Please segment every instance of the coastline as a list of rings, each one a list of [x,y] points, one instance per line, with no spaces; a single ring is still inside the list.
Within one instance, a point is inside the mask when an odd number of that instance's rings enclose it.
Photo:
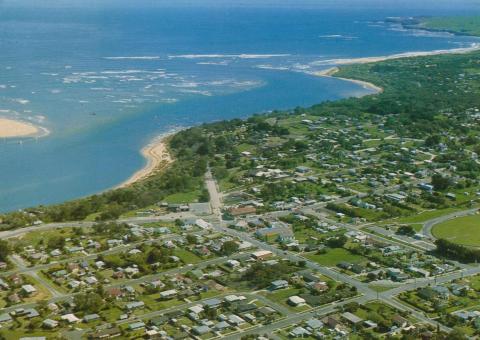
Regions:
[[[167,138],[178,132],[178,130],[163,134],[155,138],[147,145],[141,149],[141,154],[148,161],[145,165],[133,174],[130,178],[112,189],[119,189],[128,187],[149,177],[156,172],[160,171],[173,162],[173,159],[170,154],[167,147]],[[404,58],[450,54],[462,54],[480,50],[480,43],[467,48],[463,48],[446,50],[440,50],[424,52],[409,52],[387,56],[371,57],[344,59],[339,59],[327,61],[332,64],[339,65],[345,65],[371,63]],[[377,94],[381,93],[385,90],[381,87],[369,82],[360,80],[334,76],[341,69],[337,66],[334,67],[311,73],[315,76],[334,78],[354,83],[363,87],[363,88],[373,90]]]
[[[368,57],[344,59],[334,59],[325,61],[326,63],[334,65],[345,65],[362,64],[379,62],[383,61],[399,59],[415,57],[431,56],[453,54],[464,54],[480,50],[480,44],[474,44],[470,47],[444,50],[408,52],[386,56]],[[330,68],[312,73],[313,75],[321,77],[328,77],[342,80],[357,84],[365,88],[375,91],[375,94],[382,93],[384,89],[372,83],[355,79],[336,77],[335,74],[340,70],[338,66],[335,66]]]
[[[172,136],[175,132],[170,132],[154,138],[149,144],[142,148],[141,153],[147,162],[142,168],[137,171],[129,178],[114,188],[117,189],[125,188],[145,179],[157,172],[163,169],[173,162],[171,155],[168,150],[167,143],[167,139]]]
[[[325,77],[338,79],[354,83],[363,87],[363,88],[372,90],[376,93],[375,94],[381,93],[385,90],[383,88],[376,85],[372,83],[360,80],[340,77],[336,77],[335,74],[341,70],[337,67],[333,67],[328,69],[327,69],[313,73],[313,75],[321,77]]]
[[[4,117],[0,117],[0,138],[8,139],[26,137],[44,137],[49,135],[50,131],[46,128],[35,125],[29,122]]]
[[[472,52],[480,50],[480,43],[474,43],[470,47],[450,49],[429,51],[420,51],[408,52],[396,54],[385,56],[365,57],[357,58],[335,59],[327,60],[324,61],[325,65],[341,65],[360,64],[378,62],[390,60],[400,59],[413,57],[434,56],[438,55],[457,54],[463,54]]]

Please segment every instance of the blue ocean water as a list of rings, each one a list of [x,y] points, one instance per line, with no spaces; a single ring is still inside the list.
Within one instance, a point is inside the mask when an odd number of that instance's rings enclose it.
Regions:
[[[388,55],[397,53],[466,47],[479,42],[477,38],[408,30],[383,22],[387,16],[456,14],[454,10],[446,8],[424,9],[392,6],[349,9],[345,4],[326,8],[309,5],[304,7],[212,6],[181,7],[148,5],[133,7],[112,6],[94,7],[87,6],[71,7],[67,5],[36,7],[0,4],[0,116],[31,121],[52,131],[46,138],[7,140],[0,142],[0,212],[41,204],[49,204],[100,192],[121,183],[145,163],[138,150],[155,136],[170,129],[235,117],[245,117],[257,112],[311,105],[322,101],[366,94],[371,91],[345,81],[316,77],[311,73],[332,66],[335,59]],[[457,11],[462,15],[479,7],[467,3]]]

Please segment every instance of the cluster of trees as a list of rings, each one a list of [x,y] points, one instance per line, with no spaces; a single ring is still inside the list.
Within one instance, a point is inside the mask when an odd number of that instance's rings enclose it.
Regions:
[[[102,308],[105,304],[102,296],[96,292],[92,292],[88,293],[83,293],[75,295],[74,298],[75,310],[83,312],[86,314],[98,313]]]
[[[331,248],[341,248],[344,246],[348,239],[347,238],[345,235],[340,235],[338,236],[329,238],[326,242],[326,245]]]
[[[222,244],[221,251],[222,255],[230,256],[231,255],[235,253],[239,250],[239,246],[237,242],[233,241],[227,241]]]
[[[401,225],[397,230],[397,234],[402,235],[412,236],[415,235],[416,231],[414,229],[411,225]]]
[[[440,255],[444,257],[449,258],[463,262],[469,263],[472,262],[478,262],[480,259],[480,250],[474,249],[469,248],[452,242],[445,239],[439,239],[435,241],[436,248],[436,252]]]
[[[261,263],[255,263],[244,273],[241,279],[245,281],[249,282],[252,287],[260,288],[264,288],[269,286],[272,281],[280,279],[286,279],[289,273],[293,272],[293,267],[285,263],[279,263],[272,265],[268,265]]]
[[[360,217],[360,214],[352,208],[350,208],[344,205],[341,205],[329,202],[326,206],[327,209],[331,210],[336,212],[345,214],[347,216],[355,218],[356,217]]]
[[[433,186],[435,191],[443,191],[448,189],[452,184],[452,180],[449,178],[445,176],[443,176],[439,174],[435,174],[432,176],[431,183]]]
[[[8,241],[4,240],[0,240],[0,260],[4,262],[6,262],[9,255],[10,255],[11,251],[12,250]]]

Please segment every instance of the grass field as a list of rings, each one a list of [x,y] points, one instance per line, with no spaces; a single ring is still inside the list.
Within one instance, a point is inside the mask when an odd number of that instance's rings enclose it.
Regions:
[[[201,261],[202,259],[193,253],[187,250],[183,249],[176,249],[174,253],[174,255],[180,258],[184,263],[191,264],[195,264]]]
[[[472,216],[467,216],[456,218],[434,226],[431,233],[437,238],[441,238],[449,240],[458,244],[474,247],[480,247],[480,215],[470,215]]]
[[[356,264],[366,261],[366,258],[362,257],[363,256],[353,254],[347,250],[343,248],[336,248],[334,249],[329,249],[326,254],[316,254],[314,253],[306,255],[307,258],[320,264],[326,266],[332,267],[337,265],[338,263],[343,261]]]
[[[200,195],[200,191],[192,191],[194,192],[182,193],[178,193],[170,195],[164,198],[163,201],[171,204],[192,203],[197,202]]]
[[[435,218],[457,211],[461,210],[466,208],[446,208],[448,209],[431,210],[425,211],[418,214],[406,217],[399,218],[391,221],[391,222],[402,223],[422,223]]]

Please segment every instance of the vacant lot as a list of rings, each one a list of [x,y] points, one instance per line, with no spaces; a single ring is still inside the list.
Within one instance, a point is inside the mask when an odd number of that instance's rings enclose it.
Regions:
[[[317,254],[313,253],[306,255],[307,258],[320,264],[326,266],[332,267],[336,265],[341,262],[347,262],[355,264],[365,262],[367,259],[362,256],[353,254],[349,251],[343,248],[337,248],[333,249],[328,249],[326,254]]]

